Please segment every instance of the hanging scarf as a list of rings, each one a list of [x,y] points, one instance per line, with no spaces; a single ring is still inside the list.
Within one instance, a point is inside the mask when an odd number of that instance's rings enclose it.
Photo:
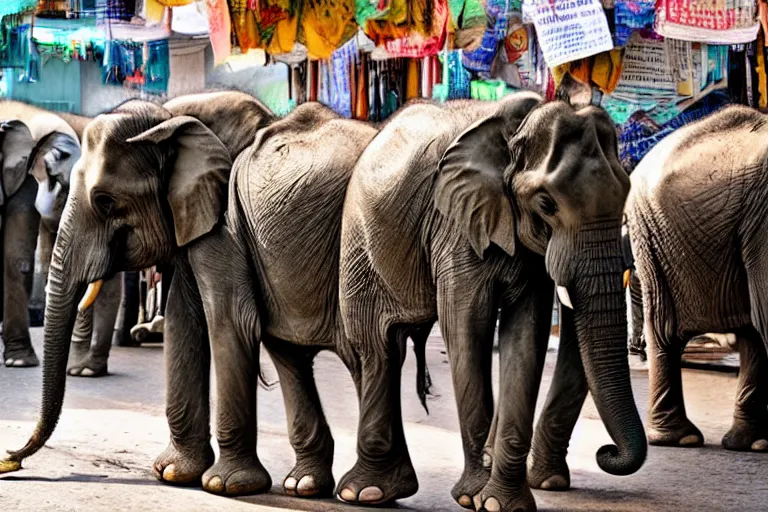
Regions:
[[[209,36],[211,43],[214,56],[214,64],[218,65],[224,62],[228,58],[231,53],[231,37],[232,25],[230,15],[230,11],[226,0],[206,0],[206,5],[208,16]]]

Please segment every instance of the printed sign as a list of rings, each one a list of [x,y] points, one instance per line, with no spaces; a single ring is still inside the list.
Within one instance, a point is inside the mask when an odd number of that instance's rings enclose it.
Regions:
[[[525,10],[535,26],[538,42],[541,47],[548,66],[552,67],[614,49],[613,42],[602,5],[599,0],[527,0]]]

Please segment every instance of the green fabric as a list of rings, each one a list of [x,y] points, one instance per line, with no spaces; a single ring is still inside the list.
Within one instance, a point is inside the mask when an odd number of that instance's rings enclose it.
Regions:
[[[509,94],[513,93],[515,90],[511,88],[504,82],[500,80],[474,80],[470,82],[471,98],[473,99],[487,101],[495,101],[500,99]]]
[[[448,0],[450,16],[454,25],[460,28],[467,28],[486,24],[486,14],[482,0]],[[463,23],[459,27],[459,17],[462,17]]]

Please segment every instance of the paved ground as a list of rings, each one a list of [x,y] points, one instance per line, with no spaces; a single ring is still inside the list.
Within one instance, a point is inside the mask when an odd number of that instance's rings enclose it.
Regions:
[[[64,412],[57,430],[47,448],[25,462],[25,470],[0,478],[0,511],[84,510],[95,511],[232,510],[255,511],[276,510],[357,510],[334,501],[307,501],[282,496],[278,485],[294,463],[286,434],[285,418],[280,391],[259,390],[260,454],[276,485],[270,494],[232,500],[209,495],[201,490],[166,487],[157,483],[150,473],[151,461],[166,445],[168,433],[164,418],[162,352],[160,345],[137,348],[115,348],[110,366],[113,375],[100,380],[69,378]],[[736,381],[733,375],[687,370],[684,379],[689,415],[705,433],[707,445],[700,449],[651,448],[646,465],[631,477],[614,477],[599,471],[594,458],[595,451],[609,439],[592,403],[588,400],[576,429],[569,456],[574,489],[565,493],[535,492],[540,511],[768,511],[768,455],[725,452],[718,444],[729,426]],[[408,441],[420,482],[419,494],[398,504],[398,509],[430,511],[461,511],[450,499],[449,490],[462,471],[461,445],[447,362],[439,336],[432,337],[426,353],[438,396],[429,402],[430,416],[424,412],[410,383],[415,383],[414,357],[409,357],[404,370],[404,413]],[[323,403],[336,440],[337,453],[334,471],[337,478],[354,463],[357,408],[352,384],[342,364],[330,353],[319,358],[316,371]],[[0,449],[21,447],[31,431],[37,414],[41,369],[0,369]],[[647,404],[647,372],[638,370],[632,372],[636,399],[644,416]],[[554,364],[554,352],[549,355],[540,401],[544,398]],[[42,330],[34,329],[35,342],[39,346]]]

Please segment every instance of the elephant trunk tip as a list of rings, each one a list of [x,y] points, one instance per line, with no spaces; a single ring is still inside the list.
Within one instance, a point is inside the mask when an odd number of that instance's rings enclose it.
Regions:
[[[621,451],[617,445],[604,445],[597,451],[596,458],[599,467],[604,471],[609,474],[617,476],[625,476],[633,474],[639,470],[643,465],[646,459],[647,453],[647,444],[643,443],[634,448]]]

